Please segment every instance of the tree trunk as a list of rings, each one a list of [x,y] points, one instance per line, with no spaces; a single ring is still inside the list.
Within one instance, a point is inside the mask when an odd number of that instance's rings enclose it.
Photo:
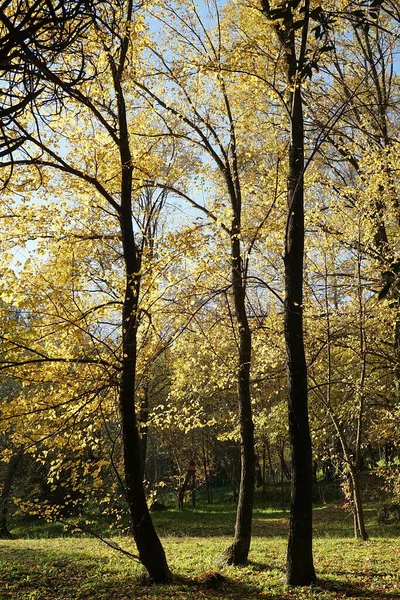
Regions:
[[[147,452],[148,430],[149,402],[148,383],[145,383],[143,390],[143,400],[138,417],[140,438],[140,454],[141,458],[142,480],[146,479],[146,460]]]
[[[202,446],[203,468],[204,473],[207,503],[211,505],[213,500],[212,495],[212,490],[211,479],[208,467],[207,455],[206,444],[204,440],[204,435],[202,441]]]
[[[22,454],[18,454],[13,456],[7,466],[3,487],[0,497],[0,539],[11,539],[11,534],[8,528],[8,522],[7,524],[9,506],[9,502],[12,486],[17,469],[22,457]]]
[[[135,402],[137,348],[138,308],[140,288],[140,279],[141,257],[135,242],[132,221],[132,180],[131,161],[124,100],[117,81],[116,86],[118,97],[120,128],[120,149],[122,169],[120,221],[126,278],[126,284],[122,315],[122,368],[119,400],[122,424],[124,467],[127,500],[131,518],[133,535],[138,549],[140,559],[147,571],[150,580],[156,582],[169,581],[171,577],[163,547],[153,525],[147,503],[144,489],[140,441]]]
[[[363,506],[359,481],[359,474],[352,468],[350,468],[350,480],[351,484],[353,501],[354,519],[354,532],[355,538],[359,538],[363,541],[368,541],[368,536],[365,524]]]
[[[192,471],[192,504],[194,510],[196,507],[196,468],[194,467]]]
[[[312,452],[308,413],[307,371],[303,335],[303,283],[304,231],[304,138],[303,105],[300,83],[298,76],[294,32],[291,28],[287,45],[288,83],[295,87],[291,95],[289,106],[291,110],[291,130],[289,156],[288,195],[288,213],[284,261],[285,265],[285,323],[284,327],[288,364],[288,396],[289,432],[292,462],[291,477],[291,498],[289,536],[287,556],[287,581],[288,585],[303,586],[312,584],[316,578],[313,562],[312,543]]]
[[[263,476],[262,467],[258,457],[256,459],[256,469],[255,473],[256,485],[258,488],[262,488],[263,486]]]
[[[140,438],[136,419],[135,406],[135,378],[136,374],[137,332],[136,314],[139,286],[132,276],[127,278],[127,282],[123,312],[123,356],[120,395],[120,408],[122,420],[122,424],[126,494],[131,518],[133,535],[138,549],[140,559],[147,571],[150,580],[156,582],[164,582],[170,580],[170,573],[163,548],[153,525],[146,501],[142,473],[142,464],[140,452]]]
[[[265,439],[263,443],[262,462],[262,493],[263,499],[266,495],[266,471],[267,473],[266,464],[266,446]]]
[[[302,14],[301,29],[295,27],[293,3],[283,2],[279,4],[285,14],[284,22],[276,24],[275,30],[285,56],[288,91],[287,107],[290,115],[290,125],[289,168],[287,184],[288,215],[286,229],[284,262],[285,266],[285,288],[284,325],[288,370],[288,399],[289,433],[292,460],[291,479],[291,500],[289,534],[287,558],[287,584],[303,586],[309,585],[315,581],[312,550],[312,452],[308,413],[307,369],[306,365],[303,334],[303,286],[304,232],[304,142],[303,101],[301,91],[303,71],[307,61],[307,46],[310,15],[310,0],[305,0],[302,4]],[[267,19],[276,19],[268,0],[262,0],[262,6]],[[297,29],[301,39],[297,40]]]
[[[232,273],[232,281],[236,320],[238,324],[239,345],[238,376],[238,407],[240,428],[241,472],[238,503],[235,528],[235,536],[233,544],[223,553],[221,560],[227,564],[240,565],[247,562],[251,539],[253,501],[254,497],[255,473],[254,428],[252,417],[250,386],[251,346],[251,332],[246,314],[245,291],[245,284],[242,273],[239,232],[240,232],[240,222],[237,218],[233,223],[231,239]]]
[[[178,491],[178,508],[183,511],[184,505],[184,497],[190,481],[192,478],[192,482],[196,481],[193,477],[195,476],[195,464],[192,459],[189,464],[187,472],[184,480]]]
[[[269,441],[267,438],[266,442],[266,446],[268,461],[270,476],[271,474],[272,483],[275,485],[276,482],[274,469],[272,463],[271,450]]]

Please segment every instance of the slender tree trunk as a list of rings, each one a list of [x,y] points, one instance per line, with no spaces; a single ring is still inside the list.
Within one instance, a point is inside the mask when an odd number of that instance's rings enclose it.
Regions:
[[[170,580],[170,573],[163,548],[153,525],[146,501],[142,473],[142,464],[140,450],[140,439],[136,417],[135,406],[135,389],[137,342],[137,326],[136,315],[139,286],[133,274],[139,271],[130,271],[131,275],[127,277],[127,281],[123,311],[123,340],[122,349],[123,355],[120,394],[120,407],[122,422],[124,461],[124,465],[127,499],[131,518],[133,535],[138,549],[140,559],[147,571],[150,580],[156,582],[164,582]]]
[[[207,455],[206,443],[203,435],[202,442],[202,449],[203,467],[205,482],[207,501],[208,504],[212,504],[212,490],[210,472],[209,474]]]
[[[285,20],[274,28],[285,55],[288,90],[288,101],[287,106],[290,112],[290,135],[288,185],[288,215],[286,227],[285,252],[284,258],[285,270],[285,289],[284,326],[288,368],[288,400],[289,434],[292,460],[291,479],[291,502],[286,576],[288,584],[303,586],[312,584],[315,580],[312,549],[312,452],[308,413],[307,371],[303,335],[303,288],[304,230],[304,140],[303,101],[301,92],[302,72],[307,60],[308,31],[310,16],[310,0],[305,0],[302,4],[302,22],[299,30],[300,38],[297,44],[293,3],[282,2],[279,5],[285,13]],[[268,19],[275,19],[269,0],[262,0],[262,7]]]
[[[178,494],[178,508],[183,511],[184,505],[184,498],[187,489],[191,478],[193,482],[193,473],[195,473],[195,464],[192,459],[189,464],[185,478],[182,484],[179,489]]]
[[[232,229],[231,244],[232,266],[232,278],[235,313],[238,325],[239,344],[238,377],[238,407],[240,427],[241,467],[241,472],[238,503],[235,528],[235,536],[233,544],[223,553],[222,560],[228,564],[239,565],[247,562],[251,539],[253,502],[254,498],[255,472],[254,429],[252,417],[250,386],[251,346],[251,332],[246,313],[245,290],[245,284],[243,280],[239,239],[240,221],[235,220]]]
[[[351,488],[352,488],[353,503],[355,519],[354,522],[354,533],[356,538],[361,538],[362,541],[367,541],[368,536],[365,524],[363,506],[360,487],[359,480],[359,473],[354,470],[355,469],[350,469]]]
[[[275,482],[276,484],[275,474],[272,463],[271,450],[269,441],[267,438],[266,443],[266,448],[267,452],[269,469],[272,481],[275,486]]]
[[[196,507],[196,469],[194,468],[192,472],[192,505],[195,510]]]
[[[143,400],[138,417],[140,437],[140,453],[141,459],[142,477],[143,481],[146,477],[146,460],[147,452],[148,430],[149,404],[148,384],[146,383],[143,390],[144,394]]]
[[[256,460],[256,467],[255,474],[256,486],[258,487],[262,487],[263,485],[263,478],[262,467],[259,459],[257,455]]]
[[[365,541],[367,540],[367,533],[365,525],[362,500],[359,482],[359,478],[362,467],[362,439],[364,412],[364,402],[365,404],[364,392],[367,364],[367,351],[365,329],[365,314],[363,300],[363,295],[361,265],[361,254],[359,249],[358,262],[358,290],[359,312],[359,350],[361,361],[361,369],[357,392],[358,400],[357,429],[355,445],[355,453],[354,466],[350,471],[352,481],[354,510],[356,518],[356,524],[355,535]],[[359,248],[361,248],[361,240],[359,240]]]
[[[267,471],[266,466],[266,443],[264,439],[263,443],[262,462],[262,496],[265,497],[266,495],[266,475]]]
[[[13,483],[18,467],[22,457],[22,454],[17,454],[12,457],[7,466],[3,487],[0,497],[0,539],[11,539],[11,534],[8,528],[8,516],[10,496]]]
[[[132,165],[124,99],[117,73],[115,73],[115,86],[118,99],[120,134],[120,153],[122,169],[121,186],[121,204],[119,217],[121,230],[126,279],[125,293],[122,314],[122,366],[119,401],[121,414],[126,495],[131,518],[133,535],[138,549],[140,560],[146,569],[150,580],[156,582],[169,581],[171,577],[163,547],[154,527],[147,504],[143,482],[143,475],[139,432],[135,402],[138,316],[138,305],[139,301],[141,257],[135,242],[132,220]]]
[[[291,472],[286,462],[284,454],[285,447],[284,442],[280,445],[279,450],[279,455],[281,467],[282,474],[289,480],[291,479]]]
[[[288,78],[289,84],[295,86],[290,98],[291,118],[291,134],[289,156],[288,195],[288,214],[284,263],[285,261],[285,336],[288,364],[289,397],[288,401],[289,429],[292,462],[290,519],[287,558],[287,581],[289,585],[303,586],[312,584],[316,578],[313,562],[312,543],[312,451],[308,412],[307,371],[303,335],[303,283],[304,229],[304,138],[303,105],[300,83],[298,78],[294,33],[292,28],[287,49]]]

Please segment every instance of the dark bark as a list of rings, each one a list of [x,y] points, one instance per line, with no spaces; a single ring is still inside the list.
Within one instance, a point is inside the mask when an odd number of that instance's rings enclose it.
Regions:
[[[154,527],[147,504],[143,482],[143,464],[141,456],[141,444],[135,405],[136,383],[137,337],[139,322],[138,313],[140,286],[141,253],[136,244],[133,228],[132,201],[132,159],[130,149],[126,110],[121,81],[123,66],[123,58],[126,54],[129,41],[126,37],[121,46],[121,60],[118,69],[110,57],[118,106],[118,115],[120,139],[119,148],[122,173],[121,178],[121,201],[119,214],[126,279],[125,292],[122,314],[122,367],[120,391],[120,408],[122,423],[124,466],[127,499],[131,518],[133,535],[138,549],[140,559],[147,571],[150,580],[159,583],[169,581],[171,577],[163,547]],[[127,16],[130,21],[132,4]]]
[[[307,371],[303,335],[303,267],[304,243],[304,132],[301,90],[298,84],[293,94],[292,104],[291,140],[289,161],[288,198],[289,211],[285,252],[285,337],[288,361],[289,399],[288,405],[289,419],[289,431],[292,461],[290,525],[287,558],[287,582],[291,585],[308,586],[316,580],[313,562],[312,545],[312,452],[308,413]],[[293,81],[292,75],[288,81]]]
[[[240,222],[237,218],[233,223],[231,242],[233,295],[239,338],[238,375],[238,407],[240,427],[241,462],[241,471],[234,543],[222,554],[222,561],[228,564],[239,565],[247,562],[251,539],[252,521],[252,513],[254,497],[255,473],[254,428],[252,417],[250,386],[251,340],[251,332],[246,313],[245,288],[242,272],[239,235],[240,227]]]
[[[285,40],[288,84],[295,87],[288,98],[291,115],[288,185],[288,213],[284,259],[285,269],[285,291],[284,326],[288,365],[288,402],[289,432],[292,462],[291,477],[291,502],[286,576],[288,585],[303,586],[312,584],[316,578],[313,562],[312,543],[312,451],[308,412],[308,399],[307,372],[303,333],[303,269],[305,232],[304,227],[304,136],[303,103],[301,89],[301,76],[298,69],[303,67],[302,57],[296,58],[295,34],[292,23]],[[307,39],[308,2],[306,8],[302,33],[303,40]]]
[[[142,465],[140,449],[140,440],[135,407],[135,391],[137,348],[137,311],[140,286],[137,274],[140,269],[137,258],[137,252],[134,242],[131,216],[129,211],[121,213],[121,226],[123,237],[124,252],[127,275],[123,314],[122,369],[120,391],[120,408],[122,423],[126,493],[131,518],[133,535],[138,549],[140,559],[147,571],[150,579],[155,582],[164,582],[170,580],[170,573],[163,548],[153,525],[146,500],[142,474]]]
[[[12,457],[7,466],[2,492],[0,496],[0,539],[11,539],[11,534],[8,528],[8,517],[10,497],[13,483],[18,467],[22,457],[22,454],[17,454]]]
[[[257,456],[256,463],[256,486],[258,487],[262,487],[264,482],[263,477],[263,473],[261,464]]]
[[[315,580],[312,550],[312,452],[308,413],[307,369],[306,364],[303,333],[303,270],[305,229],[304,224],[304,136],[303,103],[301,88],[303,73],[307,59],[307,48],[310,6],[309,0],[304,0],[302,7],[302,23],[299,31],[301,43],[297,44],[292,5],[282,2],[282,8],[286,13],[283,23],[277,24],[275,30],[285,55],[287,81],[289,88],[287,107],[290,115],[290,128],[289,165],[287,185],[288,216],[286,227],[285,252],[284,256],[285,276],[284,326],[288,369],[288,400],[289,434],[292,460],[291,477],[291,502],[286,576],[288,585],[304,586],[312,584]],[[268,19],[275,19],[268,0],[262,0],[263,11]]]

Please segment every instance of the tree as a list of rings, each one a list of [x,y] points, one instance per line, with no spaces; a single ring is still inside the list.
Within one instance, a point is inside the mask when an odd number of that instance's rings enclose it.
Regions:
[[[119,398],[122,428],[125,480],[125,488],[132,524],[133,533],[139,552],[140,559],[148,571],[150,579],[159,582],[169,580],[170,574],[162,545],[154,529],[147,505],[143,486],[140,453],[140,441],[135,402],[138,341],[138,331],[140,324],[139,300],[143,266],[143,248],[151,231],[145,224],[140,242],[135,232],[133,200],[138,191],[133,188],[135,165],[131,146],[129,109],[124,88],[128,70],[133,68],[141,44],[134,45],[132,32],[141,20],[135,18],[133,1],[126,1],[114,5],[104,2],[90,9],[91,27],[83,38],[76,37],[75,42],[80,47],[85,40],[86,45],[84,64],[77,64],[80,54],[60,55],[55,65],[46,63],[43,56],[39,56],[23,41],[18,42],[27,60],[40,72],[45,90],[54,87],[62,94],[61,116],[64,105],[73,110],[81,107],[83,120],[91,121],[96,132],[101,130],[116,153],[116,168],[120,186],[115,186],[112,177],[109,189],[100,176],[76,165],[53,145],[54,131],[46,138],[47,124],[52,125],[52,113],[33,111],[33,121],[26,126],[23,121],[14,119],[13,123],[25,145],[26,156],[14,158],[5,166],[33,165],[40,171],[51,169],[74,177],[92,188],[108,205],[112,215],[119,223],[125,281],[122,303],[121,329],[122,335]],[[85,68],[91,82],[87,87],[75,78],[64,79],[65,73]],[[4,14],[1,21],[12,35],[16,27]],[[156,210],[154,205],[146,217],[147,226]],[[62,59],[67,69],[59,71],[59,63]],[[108,74],[109,80],[103,80],[103,68]]]
[[[305,164],[304,155],[305,139],[303,113],[302,82],[311,68],[307,54],[308,34],[310,23],[310,4],[308,0],[302,3],[302,19],[296,20],[298,3],[281,5],[273,12],[268,1],[263,0],[262,7],[266,17],[272,20],[280,19],[275,28],[284,56],[288,89],[287,96],[287,108],[290,119],[290,136],[287,197],[288,207],[284,260],[285,268],[285,336],[287,352],[289,388],[288,395],[289,426],[292,462],[290,527],[287,560],[287,582],[291,585],[309,585],[315,581],[315,574],[312,552],[312,452],[308,413],[307,371],[303,335],[303,269],[304,247],[304,176]],[[298,46],[296,30],[300,31],[300,41]]]

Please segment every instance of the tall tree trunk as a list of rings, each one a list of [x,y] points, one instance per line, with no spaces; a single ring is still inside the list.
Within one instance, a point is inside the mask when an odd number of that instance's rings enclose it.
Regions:
[[[312,550],[312,452],[308,413],[307,369],[306,365],[303,334],[303,272],[304,226],[303,185],[304,153],[302,103],[299,87],[294,91],[292,122],[292,133],[288,188],[289,211],[285,252],[285,337],[288,361],[289,397],[288,407],[289,419],[289,429],[292,463],[291,490],[291,504],[289,538],[287,558],[287,582],[291,585],[308,585],[315,581]]]
[[[8,528],[8,516],[10,496],[13,483],[22,456],[21,452],[12,457],[7,466],[3,487],[0,497],[0,539],[11,539],[11,534]]]
[[[143,463],[141,457],[141,444],[136,411],[135,400],[137,349],[138,312],[140,285],[141,254],[135,242],[132,220],[132,160],[130,150],[125,104],[118,74],[114,69],[114,82],[118,100],[118,105],[120,132],[120,154],[122,171],[121,180],[121,202],[119,218],[121,230],[126,279],[125,293],[122,314],[122,368],[119,400],[122,424],[124,467],[127,499],[131,517],[133,534],[138,550],[140,559],[147,571],[150,580],[156,582],[170,581],[171,576],[162,544],[154,528],[147,504],[143,482]]]
[[[349,468],[352,494],[354,515],[354,534],[356,538],[359,538],[363,541],[367,541],[368,536],[365,524],[363,506],[360,487],[359,478],[359,472],[353,468]]]
[[[136,316],[139,287],[134,275],[139,271],[131,270],[127,280],[123,313],[123,340],[122,349],[123,355],[120,394],[120,407],[122,422],[125,479],[127,499],[131,518],[133,535],[138,549],[140,559],[147,571],[150,580],[156,582],[164,582],[170,580],[170,573],[163,548],[153,525],[147,505],[143,483],[140,447],[140,439],[136,417],[135,404],[135,388],[137,345],[137,323]]]
[[[238,325],[239,345],[238,368],[238,407],[240,427],[241,471],[237,512],[236,518],[234,543],[223,553],[222,560],[228,564],[239,565],[247,562],[251,539],[253,502],[254,498],[255,471],[254,430],[252,415],[250,385],[251,350],[251,332],[246,313],[245,288],[242,271],[239,234],[240,230],[240,220],[236,219],[233,224],[231,240],[232,274],[233,294],[236,318]]]
[[[304,139],[303,104],[301,89],[303,72],[307,59],[307,46],[310,15],[310,0],[305,0],[302,4],[302,20],[300,29],[294,27],[293,3],[282,2],[281,7],[285,17],[284,21],[274,27],[285,56],[288,91],[288,101],[287,105],[290,115],[290,127],[289,168],[287,184],[288,218],[287,217],[284,261],[285,269],[285,288],[284,325],[288,370],[288,400],[289,434],[292,460],[291,481],[291,500],[289,534],[287,557],[287,584],[300,586],[309,585],[315,581],[312,548],[312,452],[308,413],[307,371],[303,335],[303,289],[304,231]],[[268,0],[262,0],[263,10],[268,19],[276,19]],[[300,39],[297,44],[296,33],[299,29]]]
[[[289,396],[288,400],[289,432],[292,462],[290,519],[287,558],[287,584],[299,586],[309,585],[316,580],[313,562],[312,543],[312,451],[308,412],[307,372],[303,334],[303,286],[304,228],[304,138],[303,105],[299,75],[297,67],[294,30],[290,29],[286,53],[288,72],[288,83],[295,88],[290,94],[291,124],[288,184],[288,213],[284,261],[285,265],[285,290],[284,325],[288,364],[288,378]]]

